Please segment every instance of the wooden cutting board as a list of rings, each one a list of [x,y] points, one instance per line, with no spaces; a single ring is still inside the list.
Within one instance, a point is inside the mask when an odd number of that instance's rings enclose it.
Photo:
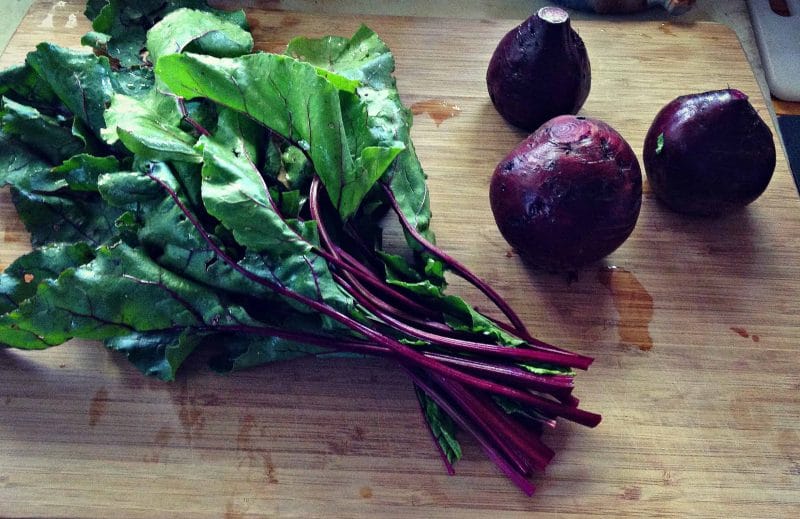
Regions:
[[[484,69],[495,44],[517,21],[328,16],[249,9],[256,39],[261,49],[278,50],[294,35],[352,34],[362,21],[377,30],[396,53],[398,86],[416,114],[413,138],[430,180],[435,231],[442,246],[496,286],[541,338],[596,357],[593,368],[577,377],[577,393],[587,409],[603,413],[602,425],[591,430],[563,422],[548,439],[558,452],[547,473],[534,478],[539,492],[529,500],[508,482],[469,439],[455,477],[446,475],[423,427],[408,380],[386,360],[303,360],[222,377],[210,373],[198,359],[172,385],[144,379],[124,359],[94,343],[77,341],[45,352],[0,351],[0,516],[141,517],[529,517],[533,514],[564,517],[791,517],[800,509],[800,327],[797,316],[800,284],[800,202],[782,154],[768,192],[743,212],[710,221],[672,215],[655,201],[646,184],[641,218],[631,238],[614,255],[570,278],[527,270],[498,234],[488,207],[487,185],[494,166],[524,135],[503,123],[485,95]],[[593,90],[582,112],[613,124],[638,151],[656,110],[678,95],[730,86],[745,91],[764,118],[770,121],[762,97],[734,33],[718,24],[692,24],[576,22],[589,50],[593,68]],[[40,40],[76,47],[87,27],[78,2],[36,3],[0,60],[3,67],[16,63]],[[29,248],[5,189],[0,196],[0,269]],[[468,293],[462,284],[454,283],[455,292]]]

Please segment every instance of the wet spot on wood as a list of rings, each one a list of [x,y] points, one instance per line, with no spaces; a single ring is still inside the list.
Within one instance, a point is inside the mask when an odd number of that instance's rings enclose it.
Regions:
[[[759,342],[760,340],[760,339],[759,335],[753,334],[751,337],[752,341],[755,342]]]
[[[224,519],[240,519],[244,517],[243,512],[238,510],[235,503],[231,499],[226,505],[224,516],[223,514]]]
[[[276,470],[269,453],[262,452],[262,457],[263,471],[266,482],[270,484],[277,484],[278,480],[276,476]]]
[[[251,433],[255,425],[255,419],[253,415],[248,414],[240,419],[239,430],[237,436],[237,447],[240,449],[251,449]]]
[[[368,486],[364,486],[360,488],[359,493],[362,498],[367,499],[371,498],[373,496],[373,492],[371,488]]]
[[[169,427],[164,426],[159,429],[154,438],[153,443],[155,447],[152,453],[149,455],[144,456],[143,461],[151,463],[158,463],[163,449],[167,446],[173,435],[173,430]]]
[[[461,108],[456,105],[440,99],[430,99],[411,104],[411,110],[414,115],[426,114],[429,115],[436,125],[440,126],[444,121],[460,114]]]
[[[365,439],[365,432],[363,428],[359,426],[355,426],[352,435],[352,439],[356,441],[361,441]]]
[[[217,394],[213,393],[204,393],[197,396],[196,400],[199,405],[206,406],[216,406],[221,405],[222,401],[221,397]]]
[[[350,443],[346,440],[331,440],[326,443],[331,453],[338,455],[343,455],[347,454],[350,450]]]
[[[632,486],[628,487],[623,487],[621,495],[620,493],[620,498],[624,500],[639,500],[641,497],[641,488],[636,486]]]
[[[89,424],[92,428],[97,424],[101,417],[106,413],[108,400],[108,391],[104,388],[97,391],[91,401],[89,411]]]
[[[607,288],[610,293],[619,317],[618,325],[618,332],[621,343],[633,345],[644,351],[650,350],[654,344],[649,332],[649,326],[653,316],[653,299],[645,288],[630,271],[617,267],[603,267],[598,272],[598,281]]]
[[[159,445],[157,446],[163,447],[167,445],[172,436],[173,432],[171,428],[167,427],[162,427],[157,433],[154,439],[154,444]]]
[[[184,435],[187,441],[192,441],[193,437],[201,435],[202,431],[205,426],[205,419],[203,407],[203,402],[197,396],[190,392],[186,379],[182,379],[175,400],[179,406],[178,416],[184,430]]]
[[[286,14],[282,19],[281,24],[282,27],[290,27],[298,25],[302,21],[298,16],[290,14]]]
[[[757,405],[757,391],[743,391],[732,396],[729,404],[730,414],[734,426],[739,429],[748,430],[759,429],[768,430],[774,420],[773,415],[773,410],[768,406]]]
[[[256,17],[248,15],[246,17],[246,21],[251,33],[261,25],[261,24],[260,20]]]
[[[255,417],[251,414],[246,414],[239,420],[239,430],[237,436],[237,449],[244,454],[239,461],[238,467],[256,469],[260,467],[263,477],[264,482],[270,484],[278,484],[277,471],[270,454],[267,450],[258,446],[253,444],[254,434],[258,433],[257,423]]]

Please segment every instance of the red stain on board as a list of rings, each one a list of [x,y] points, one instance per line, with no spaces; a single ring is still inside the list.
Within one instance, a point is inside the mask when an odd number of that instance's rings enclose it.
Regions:
[[[748,332],[745,328],[736,326],[733,326],[729,328],[740,336],[741,337],[746,338],[750,337]]]
[[[161,427],[154,437],[153,443],[155,447],[151,455],[146,455],[143,459],[143,461],[153,463],[159,463],[161,453],[168,444],[173,435],[173,431],[170,427]]]
[[[437,126],[441,125],[444,121],[460,114],[461,108],[456,105],[440,99],[430,99],[428,100],[420,101],[412,104],[410,108],[414,115],[428,114]]]
[[[278,481],[276,468],[268,451],[253,444],[254,434],[258,430],[255,418],[252,414],[246,414],[240,419],[237,437],[237,449],[243,454],[239,461],[238,465],[240,469],[247,468],[260,468],[263,475],[263,482],[270,484],[277,484]]]
[[[107,408],[108,396],[108,391],[104,388],[97,391],[91,401],[89,411],[89,425],[92,427],[96,426],[101,417],[105,414]]]
[[[743,338],[750,338],[752,341],[757,343],[760,342],[760,336],[756,334],[750,334],[746,328],[737,326],[733,326],[729,328],[738,335]]]
[[[184,435],[187,441],[191,442],[193,438],[200,437],[205,426],[205,421],[204,408],[205,402],[189,389],[187,380],[183,379],[180,384],[175,399],[179,406],[178,416],[183,428]]]
[[[619,497],[624,500],[640,500],[641,496],[641,488],[636,486],[624,487]]]

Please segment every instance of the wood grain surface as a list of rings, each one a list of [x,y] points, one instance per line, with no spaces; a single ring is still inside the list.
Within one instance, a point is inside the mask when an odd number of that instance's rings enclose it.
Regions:
[[[546,517],[796,517],[800,506],[800,330],[797,317],[800,280],[800,201],[781,153],[773,180],[765,195],[745,210],[721,219],[692,219],[671,214],[655,201],[646,184],[641,218],[630,240],[605,260],[570,277],[527,270],[497,232],[488,206],[487,185],[494,166],[524,135],[508,127],[494,111],[485,92],[484,69],[495,44],[517,21],[327,16],[248,9],[259,49],[278,50],[294,35],[352,34],[362,21],[376,29],[396,53],[398,86],[416,115],[413,138],[429,178],[438,243],[496,286],[541,338],[597,358],[590,370],[577,376],[577,393],[587,409],[603,413],[604,421],[594,430],[562,422],[548,440],[558,452],[546,474],[536,475],[537,495],[526,499],[468,440],[455,477],[446,475],[423,427],[409,381],[386,360],[301,360],[223,377],[211,374],[197,357],[172,385],[145,379],[121,357],[94,343],[77,341],[43,352],[0,351],[0,516],[74,517]],[[593,88],[582,114],[599,117],[618,129],[638,152],[652,118],[661,106],[680,94],[733,86],[749,94],[758,111],[769,121],[763,98],[733,32],[717,24],[575,23],[590,52]],[[87,28],[78,2],[36,3],[0,60],[3,67],[20,62],[38,41],[49,40],[74,48]],[[28,249],[27,235],[15,215],[6,189],[0,193],[0,269]],[[462,284],[453,282],[453,291],[473,296]]]

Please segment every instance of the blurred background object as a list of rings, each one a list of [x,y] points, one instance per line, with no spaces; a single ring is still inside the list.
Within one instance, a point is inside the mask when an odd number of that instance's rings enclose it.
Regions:
[[[663,7],[667,12],[674,15],[678,15],[686,13],[695,4],[695,0],[558,0],[557,3],[570,8],[594,12],[601,14],[622,14],[643,11],[655,6]]]
[[[772,94],[776,97],[785,101],[800,102],[800,67],[797,62],[800,55],[800,0],[748,0],[751,21],[762,60],[767,83]]]

